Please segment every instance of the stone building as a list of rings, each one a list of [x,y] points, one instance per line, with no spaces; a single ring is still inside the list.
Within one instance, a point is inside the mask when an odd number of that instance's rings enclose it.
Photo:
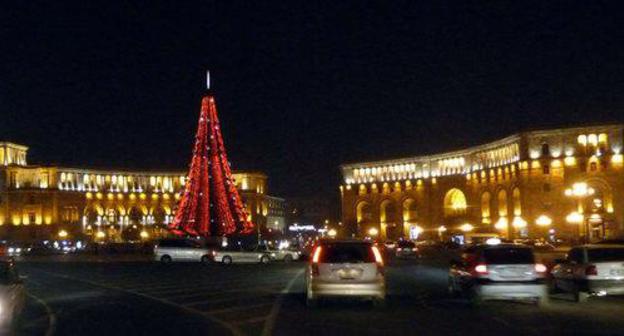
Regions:
[[[47,239],[55,237],[61,231],[70,235],[106,240],[124,240],[140,237],[147,238],[163,234],[167,225],[172,221],[180,193],[183,189],[186,176],[186,171],[157,171],[103,170],[42,165],[29,165],[26,160],[28,147],[0,141],[0,239]],[[285,200],[267,195],[267,177],[264,173],[239,171],[232,173],[252,221],[266,229],[269,218],[271,229],[281,225],[283,230]]]
[[[624,175],[622,151],[624,125],[610,125],[533,131],[520,133],[489,143],[452,152],[382,161],[347,164],[341,166],[343,181],[341,187],[342,221],[356,234],[363,236],[368,234],[379,235],[381,239],[394,239],[422,233],[433,237],[464,232],[496,232],[507,238],[535,238],[544,237],[585,238],[591,241],[621,236],[624,232]]]

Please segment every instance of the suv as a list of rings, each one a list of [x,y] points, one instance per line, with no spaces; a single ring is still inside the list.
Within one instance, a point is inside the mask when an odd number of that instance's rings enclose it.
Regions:
[[[534,299],[539,304],[544,304],[548,302],[548,295],[545,280],[547,269],[543,264],[536,263],[532,249],[526,246],[510,244],[501,244],[497,245],[479,245],[467,248],[464,252],[460,261],[453,261],[450,266],[448,287],[450,294],[466,294],[475,304],[487,299]]]
[[[318,297],[340,297],[351,296],[372,298],[375,304],[380,305],[385,301],[386,290],[383,259],[377,247],[370,242],[354,241],[322,241],[315,248],[307,271],[306,282],[306,302],[308,306],[314,306]]]
[[[401,257],[419,257],[419,251],[414,242],[407,240],[400,240],[397,244],[395,250],[395,256],[400,258]]]
[[[154,252],[155,260],[165,263],[169,263],[173,261],[195,261],[207,264],[214,260],[214,252],[195,240],[187,239],[162,239],[155,247]]]
[[[595,244],[575,247],[571,249],[564,260],[557,260],[557,265],[553,268],[552,273],[553,278],[551,284],[553,291],[561,290],[573,293],[576,301],[579,302],[585,301],[590,296],[602,296],[612,294],[624,294],[624,245],[619,245]]]

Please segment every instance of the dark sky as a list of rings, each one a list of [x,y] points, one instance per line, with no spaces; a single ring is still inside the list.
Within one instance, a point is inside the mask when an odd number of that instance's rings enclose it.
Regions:
[[[616,2],[574,1],[393,2],[345,1],[199,1],[122,1],[64,3],[25,1],[0,4],[0,138],[31,145],[30,160],[37,163],[59,163],[64,165],[161,169],[185,169],[189,160],[201,96],[204,91],[204,70],[210,69],[227,148],[235,169],[263,170],[269,174],[272,194],[284,196],[335,196],[339,179],[339,163],[422,154],[474,145],[530,128],[624,121],[624,19]]]

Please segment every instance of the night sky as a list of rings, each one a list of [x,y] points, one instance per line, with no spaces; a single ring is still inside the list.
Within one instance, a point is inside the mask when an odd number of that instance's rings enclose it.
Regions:
[[[14,7],[0,4],[0,139],[29,145],[31,163],[56,163],[66,166],[153,169],[187,169],[202,95],[205,91],[205,69],[210,69],[225,140],[234,169],[263,170],[270,176],[271,195],[336,197],[341,163],[433,153],[479,144],[527,129],[624,121],[624,21],[622,8],[599,1],[560,2],[490,1],[373,2],[357,1],[221,1],[185,1],[81,2],[71,3],[15,1]]]

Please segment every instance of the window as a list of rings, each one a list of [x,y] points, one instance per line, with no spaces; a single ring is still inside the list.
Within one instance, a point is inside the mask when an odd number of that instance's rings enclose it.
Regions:
[[[543,143],[541,149],[541,154],[543,157],[548,156],[550,156],[550,152],[549,145],[547,143]]]
[[[531,264],[535,263],[533,254],[531,248],[492,248],[488,249],[484,249],[483,256],[484,261],[488,264]]]
[[[28,215],[29,223],[31,223],[31,224],[36,222],[36,214],[33,212],[29,212]]]
[[[595,162],[591,162],[590,165],[590,171],[594,172],[597,171],[597,163]]]
[[[624,261],[624,248],[597,248],[595,249],[589,249],[587,250],[589,262],[613,262],[615,261],[620,262]]]
[[[375,258],[372,251],[371,244],[367,243],[337,243],[333,244],[320,245],[322,249],[320,255],[321,263],[375,263]]]

